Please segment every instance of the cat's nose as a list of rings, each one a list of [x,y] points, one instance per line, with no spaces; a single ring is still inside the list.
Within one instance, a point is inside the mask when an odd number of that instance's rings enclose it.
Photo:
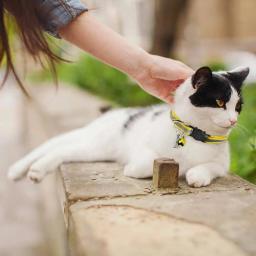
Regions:
[[[237,119],[231,119],[229,120],[231,125],[232,126],[233,126],[237,123]]]

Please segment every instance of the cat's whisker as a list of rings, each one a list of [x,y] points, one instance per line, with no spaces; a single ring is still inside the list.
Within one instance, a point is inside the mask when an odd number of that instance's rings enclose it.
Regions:
[[[244,133],[249,134],[250,134],[250,132],[247,128],[240,124],[237,124],[235,128],[237,128],[244,132]]]
[[[234,127],[233,126],[232,132],[241,132],[245,134],[246,133],[242,128],[237,125]]]

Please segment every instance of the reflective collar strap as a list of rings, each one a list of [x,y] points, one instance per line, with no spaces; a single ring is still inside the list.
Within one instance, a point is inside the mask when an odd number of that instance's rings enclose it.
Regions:
[[[216,136],[218,135],[214,136],[208,135],[208,137],[205,142],[208,143],[214,144],[218,144],[224,142],[228,140],[228,137],[226,136]]]
[[[176,128],[177,129],[182,133],[188,136],[190,135],[193,129],[180,120],[174,111],[171,111],[171,118]]]
[[[205,132],[197,128],[186,124],[183,121],[182,122],[174,111],[171,111],[170,115],[173,122],[175,126],[175,128],[183,134],[187,136],[191,136],[192,137],[196,140],[206,143],[213,144],[218,144],[227,141],[228,137],[227,136],[215,135],[209,135]]]

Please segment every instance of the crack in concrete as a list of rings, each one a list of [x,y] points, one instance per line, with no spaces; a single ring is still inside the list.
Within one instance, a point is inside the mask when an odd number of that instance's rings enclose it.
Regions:
[[[130,195],[126,195],[106,196],[90,197],[86,198],[80,197],[69,199],[69,197],[71,193],[66,191],[66,193],[68,204],[69,207],[78,202],[87,202],[103,200],[108,200],[122,198],[123,198],[144,197],[152,195],[166,196],[167,195],[175,195],[173,194],[179,195],[196,194],[214,192],[225,192],[240,191],[242,190],[247,192],[248,191],[252,189],[237,187],[235,187],[231,189],[207,190],[193,191],[191,189],[187,189],[187,191],[181,191],[176,189],[172,189],[168,190],[169,189],[158,190],[154,190],[147,192]]]

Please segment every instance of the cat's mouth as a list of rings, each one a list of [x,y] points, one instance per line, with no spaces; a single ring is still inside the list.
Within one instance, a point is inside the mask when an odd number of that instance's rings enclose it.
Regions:
[[[235,127],[235,125],[223,126],[216,124],[219,128],[226,129],[230,129]]]
[[[219,122],[215,121],[217,120],[212,119],[212,121],[215,125],[216,126],[219,128],[229,130],[227,129],[231,129],[235,127],[236,125],[236,123],[231,124],[233,123],[221,122],[223,123]]]

